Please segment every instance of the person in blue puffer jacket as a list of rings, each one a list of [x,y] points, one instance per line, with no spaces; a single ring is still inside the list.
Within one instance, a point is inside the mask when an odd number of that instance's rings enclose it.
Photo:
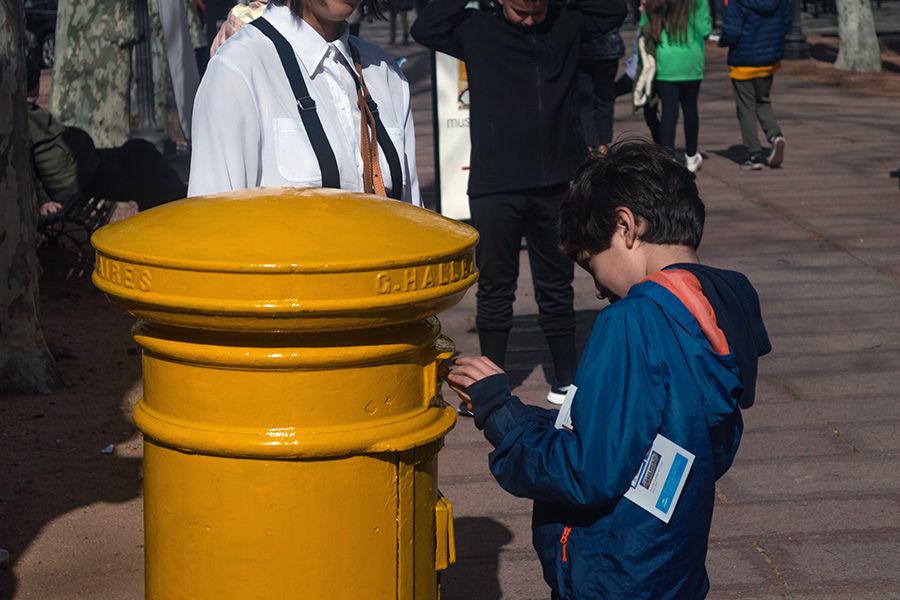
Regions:
[[[756,292],[743,274],[700,265],[695,251],[700,242],[705,214],[693,175],[658,145],[628,141],[612,144],[605,156],[584,162],[559,212],[560,246],[593,276],[598,296],[613,303],[601,311],[580,361],[573,388],[559,411],[527,405],[511,394],[505,373],[485,357],[459,356],[445,377],[453,389],[470,404],[477,425],[495,448],[490,455],[490,469],[499,484],[511,494],[534,499],[533,541],[554,599],[700,600],[710,589],[705,563],[717,481],[732,465],[742,434],[741,409],[753,405],[758,357],[771,350]],[[665,505],[668,523],[624,496],[633,487],[645,483],[648,470],[636,477],[652,444],[655,450],[660,435],[694,456],[680,496]],[[648,485],[666,492],[670,479],[666,476]]]
[[[729,48],[728,62],[742,138],[748,156],[740,166],[745,169],[760,170],[767,165],[773,169],[783,164],[786,141],[776,120],[770,97],[774,74],[780,67],[780,62],[784,56],[785,37],[792,27],[790,0],[730,0],[725,11],[719,45]],[[764,155],[757,131],[757,121],[762,128],[771,147],[768,157]]]

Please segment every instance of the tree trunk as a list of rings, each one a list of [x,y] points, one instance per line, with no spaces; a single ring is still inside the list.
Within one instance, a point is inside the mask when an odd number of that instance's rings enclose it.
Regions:
[[[56,60],[51,98],[51,110],[58,121],[66,125],[77,126],[90,134],[98,148],[116,147],[128,141],[132,130],[131,121],[132,47],[137,42],[133,2],[129,0],[67,0],[59,3],[56,33]]]
[[[0,57],[0,149],[0,272],[5,274],[0,280],[0,392],[47,393],[61,387],[61,378],[46,343],[40,326],[38,306],[38,279],[39,267],[36,254],[36,222],[37,214],[34,175],[30,159],[30,143],[27,132],[26,75],[24,44],[24,5],[21,0],[0,0]]]
[[[881,71],[881,53],[874,24],[874,20],[870,0],[837,0],[839,45],[839,51],[833,67],[841,70],[853,72],[864,72]]]

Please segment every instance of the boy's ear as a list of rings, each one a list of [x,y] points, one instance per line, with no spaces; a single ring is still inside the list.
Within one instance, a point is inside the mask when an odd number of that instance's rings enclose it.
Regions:
[[[635,217],[631,210],[625,207],[617,207],[616,213],[620,230],[624,236],[624,240],[627,248],[630,249],[634,246],[636,241],[640,238],[642,227],[642,222]]]

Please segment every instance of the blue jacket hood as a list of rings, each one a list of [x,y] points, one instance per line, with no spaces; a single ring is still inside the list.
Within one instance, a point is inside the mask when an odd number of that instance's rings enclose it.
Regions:
[[[658,323],[660,332],[671,331],[683,353],[690,356],[691,371],[675,371],[671,373],[672,380],[692,387],[697,391],[702,412],[709,427],[714,427],[731,416],[738,407],[738,400],[744,392],[735,353],[720,354],[713,349],[693,314],[669,289],[655,282],[647,281],[635,285],[624,300],[641,303],[640,296],[657,304],[663,320],[641,319],[643,329],[652,330]]]
[[[741,4],[750,10],[762,16],[770,16],[776,12],[780,2],[786,2],[789,0],[730,0],[733,2]]]
[[[754,403],[758,363],[757,359],[771,351],[771,344],[762,318],[758,295],[748,279],[741,273],[713,268],[705,265],[684,263],[673,265],[668,268],[676,268],[688,271],[698,279],[716,315],[719,326],[722,330],[736,359],[744,389],[739,397],[740,407],[747,409]]]

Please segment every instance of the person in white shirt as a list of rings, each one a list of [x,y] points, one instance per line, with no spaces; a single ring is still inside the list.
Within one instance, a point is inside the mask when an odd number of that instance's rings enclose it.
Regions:
[[[242,28],[223,44],[210,61],[195,99],[193,121],[193,144],[188,196],[194,196],[259,186],[321,186],[386,195],[421,207],[415,159],[415,140],[408,82],[397,64],[378,46],[350,36],[345,20],[363,0],[288,0],[284,3],[270,0],[261,18]],[[297,92],[297,82],[291,82],[273,39],[282,36],[293,51],[307,94]],[[330,150],[337,168],[329,169],[314,131],[302,113],[312,106]],[[361,73],[361,82],[375,104],[380,127],[372,120],[362,120],[357,88]],[[377,130],[377,161],[367,161],[375,167],[365,168],[364,151],[371,145],[369,156],[375,156],[368,134]],[[366,122],[367,137],[361,134]]]

